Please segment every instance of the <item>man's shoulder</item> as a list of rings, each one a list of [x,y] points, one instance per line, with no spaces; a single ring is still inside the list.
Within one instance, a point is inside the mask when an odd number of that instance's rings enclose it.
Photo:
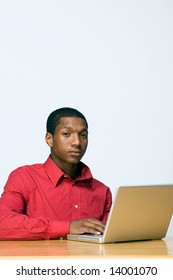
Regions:
[[[42,169],[43,168],[43,164],[41,163],[33,163],[35,164],[31,164],[20,166],[13,170],[10,174],[12,176],[23,175],[21,174],[33,172],[35,171],[36,172]]]
[[[85,179],[89,179],[89,180],[91,184],[94,189],[97,188],[109,189],[109,187],[104,183],[100,180],[94,177],[91,172],[90,168],[85,164],[82,162],[81,161],[81,165],[83,172],[83,176]]]
[[[105,189],[109,189],[109,187],[104,183],[100,180],[97,179],[93,177],[92,180],[92,185],[96,187]]]

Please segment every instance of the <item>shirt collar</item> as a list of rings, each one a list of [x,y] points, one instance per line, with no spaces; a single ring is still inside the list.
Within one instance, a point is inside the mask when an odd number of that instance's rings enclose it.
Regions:
[[[55,163],[51,158],[50,155],[43,165],[46,172],[48,176],[54,185],[58,185],[60,179],[66,175]],[[77,178],[76,177],[76,181],[80,181],[92,179],[93,177],[91,172],[88,166],[81,162],[80,161],[81,169],[81,176]]]

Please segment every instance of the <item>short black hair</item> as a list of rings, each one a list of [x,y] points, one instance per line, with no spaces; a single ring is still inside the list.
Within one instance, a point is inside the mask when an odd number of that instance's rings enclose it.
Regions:
[[[60,122],[61,117],[77,117],[81,118],[85,121],[86,125],[87,129],[88,128],[88,124],[86,119],[84,115],[76,109],[68,107],[64,107],[57,109],[52,112],[48,117],[46,125],[46,130],[53,135],[55,132],[56,127]]]

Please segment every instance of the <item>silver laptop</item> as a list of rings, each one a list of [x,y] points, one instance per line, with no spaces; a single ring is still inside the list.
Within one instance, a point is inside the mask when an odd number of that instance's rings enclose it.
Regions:
[[[129,241],[137,241],[144,240],[161,239],[165,237],[170,223],[173,212],[173,185],[157,185],[152,186],[119,186],[116,191],[115,196],[105,228],[104,234],[97,235],[89,234],[68,234],[67,237],[68,240],[82,241],[98,243],[109,243]]]

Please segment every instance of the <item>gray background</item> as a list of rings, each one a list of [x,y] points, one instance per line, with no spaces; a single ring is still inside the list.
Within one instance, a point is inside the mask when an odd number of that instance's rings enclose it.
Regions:
[[[152,184],[173,183],[173,113],[172,109],[173,91],[173,1],[165,0],[130,0],[104,0],[90,0],[84,1],[78,0],[46,1],[42,0],[18,1],[0,1],[0,125],[1,129],[0,162],[0,192],[1,192],[9,174],[12,170],[21,165],[44,162],[49,154],[49,150],[44,140],[45,130],[45,124],[48,114],[55,109],[64,106],[75,107],[84,113],[89,123],[89,145],[88,150],[83,160],[91,169],[94,176],[98,179],[109,185],[113,193],[117,185]],[[168,234],[173,234],[173,225],[171,224]]]

